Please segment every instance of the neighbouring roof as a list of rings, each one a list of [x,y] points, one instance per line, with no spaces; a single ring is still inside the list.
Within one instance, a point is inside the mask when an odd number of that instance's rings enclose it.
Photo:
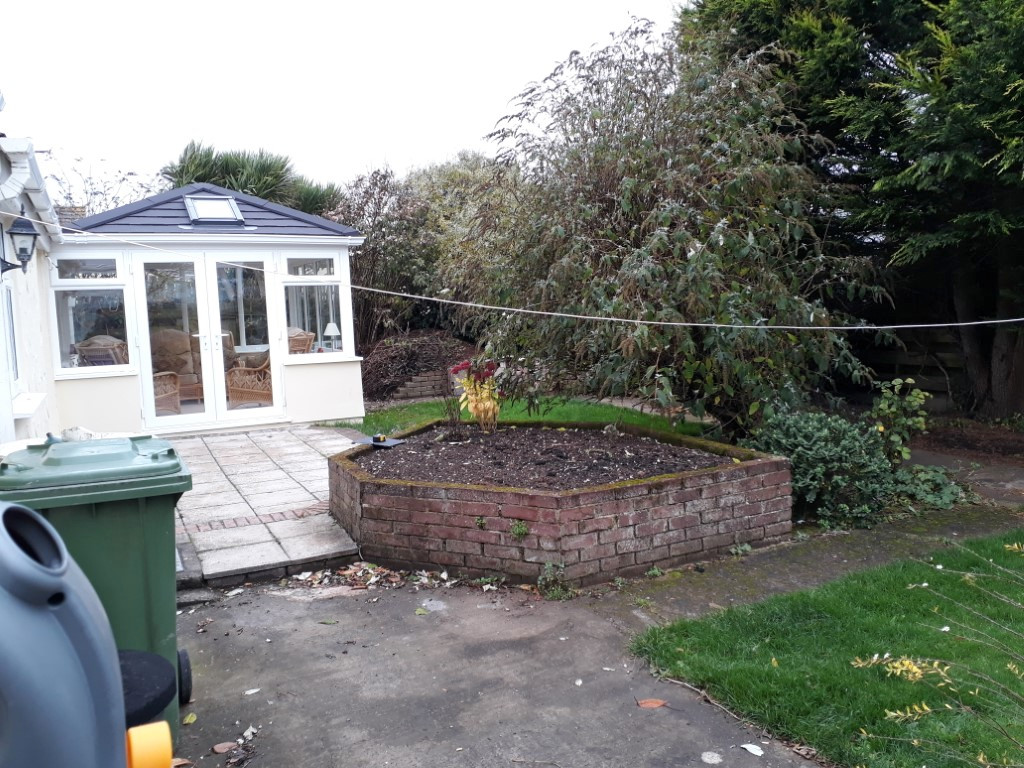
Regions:
[[[206,183],[194,183],[101,213],[80,219],[69,224],[68,229],[90,232],[148,234],[192,233],[197,234],[220,234],[235,233],[256,234],[361,237],[361,233],[354,228],[258,198]],[[227,222],[222,220],[207,222],[192,220],[185,199],[190,196],[231,197],[245,221]]]

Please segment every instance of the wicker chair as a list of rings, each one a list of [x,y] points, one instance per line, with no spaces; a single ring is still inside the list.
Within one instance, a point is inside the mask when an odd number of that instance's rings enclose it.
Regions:
[[[258,368],[246,368],[243,361],[239,366],[230,369],[225,373],[229,408],[234,408],[249,404],[264,405],[273,405],[273,392],[271,374],[269,369],[270,363],[269,358]]]
[[[127,364],[129,361],[127,344],[122,340],[108,335],[96,335],[74,345],[75,351],[79,357],[79,366],[103,366]]]
[[[179,375],[173,372],[158,372],[153,375],[155,409],[157,413],[164,412],[169,412],[177,414],[181,414],[181,389]]]
[[[315,333],[311,332],[307,332],[299,328],[288,327],[288,350],[289,354],[303,354],[310,353],[315,339]]]

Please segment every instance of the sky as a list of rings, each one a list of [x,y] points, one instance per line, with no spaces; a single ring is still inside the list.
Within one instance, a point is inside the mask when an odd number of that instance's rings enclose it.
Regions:
[[[460,150],[494,151],[483,138],[514,105],[514,97],[532,82],[541,80],[572,51],[604,44],[634,16],[649,19],[668,32],[679,0],[517,0],[499,3],[480,0],[281,1],[188,0],[154,3],[114,0],[57,0],[45,3],[15,2],[3,12],[4,41],[0,45],[0,88],[7,105],[0,115],[0,131],[10,137],[31,138],[47,173],[74,168],[87,175],[130,171],[147,176],[175,159],[192,138],[219,150],[262,149],[291,157],[296,171],[317,181],[343,184],[385,164],[399,173],[454,158]]]

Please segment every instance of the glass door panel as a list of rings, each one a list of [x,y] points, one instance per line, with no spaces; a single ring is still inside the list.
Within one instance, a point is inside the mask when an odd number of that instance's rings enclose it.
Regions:
[[[280,393],[275,391],[272,367],[264,262],[233,261],[217,263],[216,278],[219,309],[220,336],[225,363],[225,382],[224,399],[219,405],[232,415],[239,411],[274,407],[275,401],[280,399]]]
[[[151,392],[152,413],[157,419],[192,414],[205,414],[207,410],[207,398],[202,357],[201,315],[197,299],[195,266],[192,262],[169,263],[164,262],[143,264],[152,385]]]

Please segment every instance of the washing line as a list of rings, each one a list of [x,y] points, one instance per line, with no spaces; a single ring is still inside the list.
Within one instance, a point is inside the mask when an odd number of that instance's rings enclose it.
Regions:
[[[916,323],[877,325],[868,324],[841,326],[833,325],[791,325],[760,323],[724,323],[689,321],[662,321],[560,312],[486,304],[394,291],[349,283],[340,283],[343,288],[418,301],[430,302],[479,310],[554,318],[641,326],[731,330],[752,330],[798,332],[819,331],[837,332],[917,330],[1024,324],[1024,317],[944,323]],[[110,240],[115,243],[147,249],[187,259],[193,259],[194,255],[146,243],[138,242],[104,233],[81,230],[65,226],[63,229],[79,234]],[[217,264],[262,272],[266,274],[293,278],[297,276],[243,263],[217,260]],[[38,224],[47,224],[24,215],[12,214],[18,218]]]

